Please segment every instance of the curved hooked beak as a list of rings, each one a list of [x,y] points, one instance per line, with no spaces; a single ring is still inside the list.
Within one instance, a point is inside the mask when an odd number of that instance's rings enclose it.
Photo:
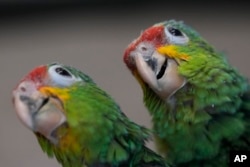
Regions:
[[[154,49],[150,54],[144,55],[143,53],[145,52],[138,51],[136,50],[131,52],[129,56],[131,60],[136,68],[136,71],[144,82],[147,83],[150,88],[159,96],[163,99],[168,99],[178,90],[185,85],[186,81],[185,78],[178,73],[178,64],[176,60],[175,59],[159,53],[157,49]],[[144,49],[149,49],[146,44]],[[151,47],[152,49],[152,46],[148,46]]]
[[[62,104],[58,98],[49,96],[45,94],[38,90],[36,85],[31,81],[22,81],[13,92],[13,101],[16,112],[19,118],[23,124],[34,132],[41,134],[48,139],[53,143],[57,143],[57,139],[53,132],[61,125],[66,122],[66,118],[63,112],[63,108]]]

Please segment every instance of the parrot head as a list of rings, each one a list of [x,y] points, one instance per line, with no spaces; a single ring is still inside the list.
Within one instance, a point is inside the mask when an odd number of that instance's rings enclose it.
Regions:
[[[94,83],[90,78],[70,67],[61,64],[53,63],[54,64],[44,65],[40,66],[34,69],[27,75],[20,82],[13,91],[13,103],[18,117],[23,124],[34,132],[43,136],[49,140],[52,143],[56,144],[58,139],[55,135],[55,131],[60,127],[67,124],[66,114],[63,108],[64,100],[68,99],[67,93],[67,89],[60,89],[65,88],[75,84],[84,84],[88,82]]]
[[[123,58],[124,62],[141,85],[143,89],[150,87],[159,97],[165,100],[169,98],[177,91],[184,86],[187,82],[191,80],[192,75],[186,75],[184,71],[188,71],[193,70],[194,73],[199,71],[206,63],[210,57],[216,56],[212,47],[208,45],[206,41],[193,29],[182,22],[178,22],[174,20],[167,21],[156,24],[142,32],[142,34],[130,44],[125,51]],[[196,67],[190,67],[192,66],[196,65]]]

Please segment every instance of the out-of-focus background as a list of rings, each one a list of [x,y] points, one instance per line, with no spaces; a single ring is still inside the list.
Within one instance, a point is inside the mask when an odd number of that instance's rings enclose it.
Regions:
[[[107,91],[119,104],[128,117],[140,124],[150,127],[150,118],[142,102],[142,91],[138,84],[127,69],[122,59],[123,53],[128,44],[135,38],[139,36],[140,32],[155,23],[170,19],[182,20],[197,30],[205,38],[219,50],[227,54],[231,63],[249,78],[250,74],[249,69],[250,57],[249,53],[250,29],[250,18],[248,6],[244,4],[230,3],[220,4],[209,1],[182,3],[184,2],[146,1],[120,1],[118,5],[113,1],[74,1],[57,3],[53,1],[34,1],[30,2],[26,1],[17,3],[13,0],[8,3],[0,3],[0,100],[0,167],[60,167],[55,159],[49,159],[41,150],[33,133],[24,127],[17,118],[11,100],[11,91],[25,74],[38,65],[53,62],[58,62],[76,67],[90,75],[100,87]],[[148,144],[150,148],[154,149],[152,142]]]

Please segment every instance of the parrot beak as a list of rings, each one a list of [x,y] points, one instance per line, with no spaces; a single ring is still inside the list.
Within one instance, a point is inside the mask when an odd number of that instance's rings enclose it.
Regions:
[[[178,64],[175,60],[175,59],[168,57],[160,53],[155,49],[149,54],[151,55],[143,55],[143,52],[139,51],[132,51],[129,56],[133,64],[135,69],[136,69],[134,73],[138,73],[139,74],[135,75],[141,77],[138,79],[141,83],[141,79],[142,80],[163,99],[168,99],[178,90],[185,85],[186,81],[185,78],[178,74]],[[144,49],[150,49],[152,48],[147,48],[147,44],[146,46],[145,44]]]
[[[19,118],[23,124],[34,132],[41,134],[48,139],[53,143],[57,143],[57,139],[53,132],[61,125],[66,122],[66,118],[63,112],[62,104],[57,98],[46,95],[37,90],[37,86],[31,81],[22,81],[13,92],[13,101],[16,112]]]

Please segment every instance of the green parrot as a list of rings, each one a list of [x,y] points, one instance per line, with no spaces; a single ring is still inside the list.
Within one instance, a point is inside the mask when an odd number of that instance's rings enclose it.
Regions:
[[[180,21],[169,20],[154,25],[143,31],[139,37],[129,44],[125,51],[123,58],[125,64],[130,70],[141,86],[143,91],[143,100],[145,105],[152,117],[153,128],[155,132],[155,141],[158,152],[164,156],[169,161],[177,166],[208,167],[225,167],[229,165],[230,161],[230,156],[233,152],[240,151],[250,151],[250,92],[248,80],[243,76],[234,68],[228,62],[225,55],[218,51],[204,39],[192,28]]]
[[[83,166],[94,167],[168,167],[169,166],[163,158],[145,146],[145,142],[150,138],[151,133],[148,129],[138,125],[130,121],[111,97],[97,86],[91,78],[75,68],[65,65],[57,63],[51,63],[51,64],[39,66],[26,75],[16,87],[13,91],[13,103],[18,117],[25,126],[34,132],[43,151],[50,157],[56,157],[57,161],[64,167],[81,167]]]

